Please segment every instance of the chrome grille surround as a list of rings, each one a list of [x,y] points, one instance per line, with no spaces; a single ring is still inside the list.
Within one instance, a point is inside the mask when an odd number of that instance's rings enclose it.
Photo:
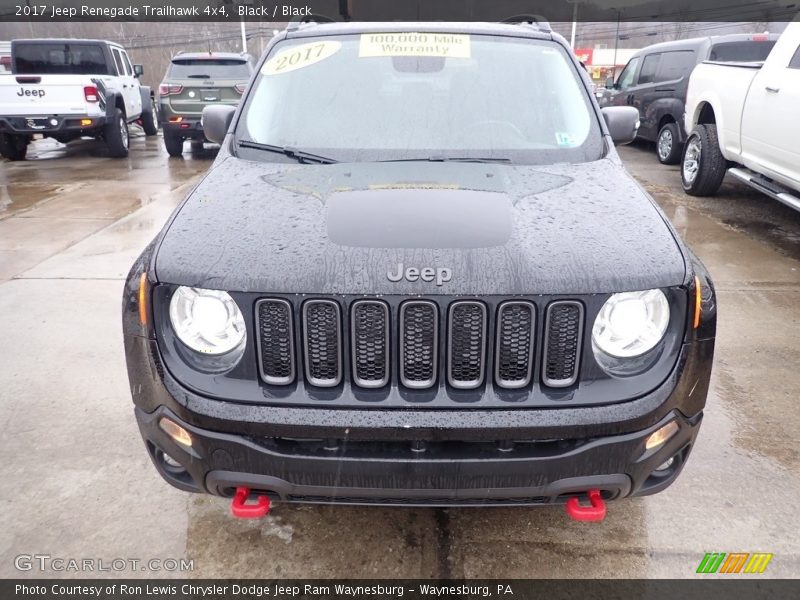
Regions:
[[[352,376],[354,384],[365,388],[381,388],[388,383],[390,375],[390,332],[391,324],[389,307],[385,302],[374,300],[357,300],[351,304],[351,333],[350,337],[352,370]]]
[[[261,377],[266,383],[276,385],[288,385],[294,381],[296,372],[295,361],[295,348],[293,314],[293,307],[287,300],[272,298],[266,298],[257,301],[255,307],[257,333],[256,338],[259,362],[259,370]]]
[[[426,300],[409,300],[400,304],[399,321],[399,374],[402,385],[414,389],[422,389],[432,387],[437,379],[439,347],[439,328],[438,307],[434,302]]]
[[[546,310],[546,315],[542,364],[542,382],[547,386],[555,388],[569,387],[577,381],[580,367],[580,356],[583,344],[584,312],[583,304],[577,301],[569,300],[560,300],[549,303]]]
[[[536,333],[536,309],[534,304],[528,301],[522,301],[512,300],[501,303],[498,307],[496,325],[496,341],[494,355],[494,370],[495,380],[498,386],[507,389],[518,389],[527,386],[532,378],[534,366],[534,356]]]
[[[340,308],[337,302],[324,299],[314,299],[303,302],[302,309],[303,333],[302,340],[306,379],[312,385],[320,387],[336,387],[342,380],[342,332]]]

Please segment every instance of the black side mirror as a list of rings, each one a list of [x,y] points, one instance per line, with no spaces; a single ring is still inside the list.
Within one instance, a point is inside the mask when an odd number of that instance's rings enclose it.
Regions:
[[[608,77],[605,83],[605,87],[608,89],[613,89],[614,87],[614,78],[612,77]]]
[[[141,77],[144,73],[143,65],[139,64],[134,64],[133,67],[134,76],[138,78],[139,77]]]
[[[212,142],[222,144],[225,137],[231,124],[236,108],[232,106],[213,105],[204,107],[201,117],[201,123],[206,138]]]
[[[608,132],[615,144],[622,145],[630,143],[635,139],[640,124],[638,108],[629,106],[602,107],[601,111],[607,126]]]

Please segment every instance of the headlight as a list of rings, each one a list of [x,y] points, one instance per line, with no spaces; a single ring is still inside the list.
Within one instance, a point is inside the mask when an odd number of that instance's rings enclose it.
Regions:
[[[611,296],[602,307],[594,323],[592,334],[593,345],[605,354],[615,358],[631,358],[641,356],[655,347],[662,339],[668,326],[670,314],[668,302],[662,290],[654,289],[644,291],[619,293]]]
[[[237,349],[243,349],[246,338],[245,324],[241,311],[227,292],[187,287],[179,287],[172,296],[170,303],[170,321],[177,336],[186,346],[199,353],[210,355],[222,355]]]

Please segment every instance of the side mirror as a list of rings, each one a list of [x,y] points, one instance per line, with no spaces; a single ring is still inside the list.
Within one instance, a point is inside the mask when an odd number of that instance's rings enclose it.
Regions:
[[[608,77],[605,83],[605,87],[608,89],[613,89],[614,87],[614,78],[612,77]]]
[[[139,77],[141,77],[144,73],[143,65],[139,64],[134,64],[133,67],[134,76],[138,78]]]
[[[635,139],[640,124],[638,108],[629,106],[602,107],[601,111],[607,126],[608,131],[614,143],[618,145],[622,145],[630,143]]]
[[[232,106],[227,106],[213,105],[204,107],[201,117],[201,123],[206,138],[212,142],[222,144],[232,121],[236,108]]]

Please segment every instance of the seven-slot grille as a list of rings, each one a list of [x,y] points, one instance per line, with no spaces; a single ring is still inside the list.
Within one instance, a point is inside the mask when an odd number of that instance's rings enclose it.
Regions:
[[[349,352],[349,376],[353,385],[364,388],[382,388],[390,382],[393,370],[401,385],[415,390],[436,386],[439,375],[439,356],[445,361],[443,371],[447,384],[456,389],[475,389],[486,383],[487,374],[499,388],[516,389],[529,386],[536,370],[536,356],[541,359],[541,382],[550,387],[569,387],[578,379],[584,324],[584,309],[580,301],[568,300],[551,302],[543,311],[542,349],[537,351],[537,309],[534,303],[526,300],[511,300],[500,303],[492,320],[486,304],[476,300],[458,300],[442,307],[430,300],[408,300],[400,303],[393,321],[389,303],[375,299],[360,299],[350,303],[345,340],[341,305],[336,300],[309,299],[300,305],[297,328],[294,323],[292,303],[282,299],[263,299],[256,303],[256,327],[261,377],[267,384],[286,385],[294,382],[299,371],[309,385],[320,387],[335,387],[344,380],[344,352]],[[295,349],[295,336],[299,336],[300,352]]]

